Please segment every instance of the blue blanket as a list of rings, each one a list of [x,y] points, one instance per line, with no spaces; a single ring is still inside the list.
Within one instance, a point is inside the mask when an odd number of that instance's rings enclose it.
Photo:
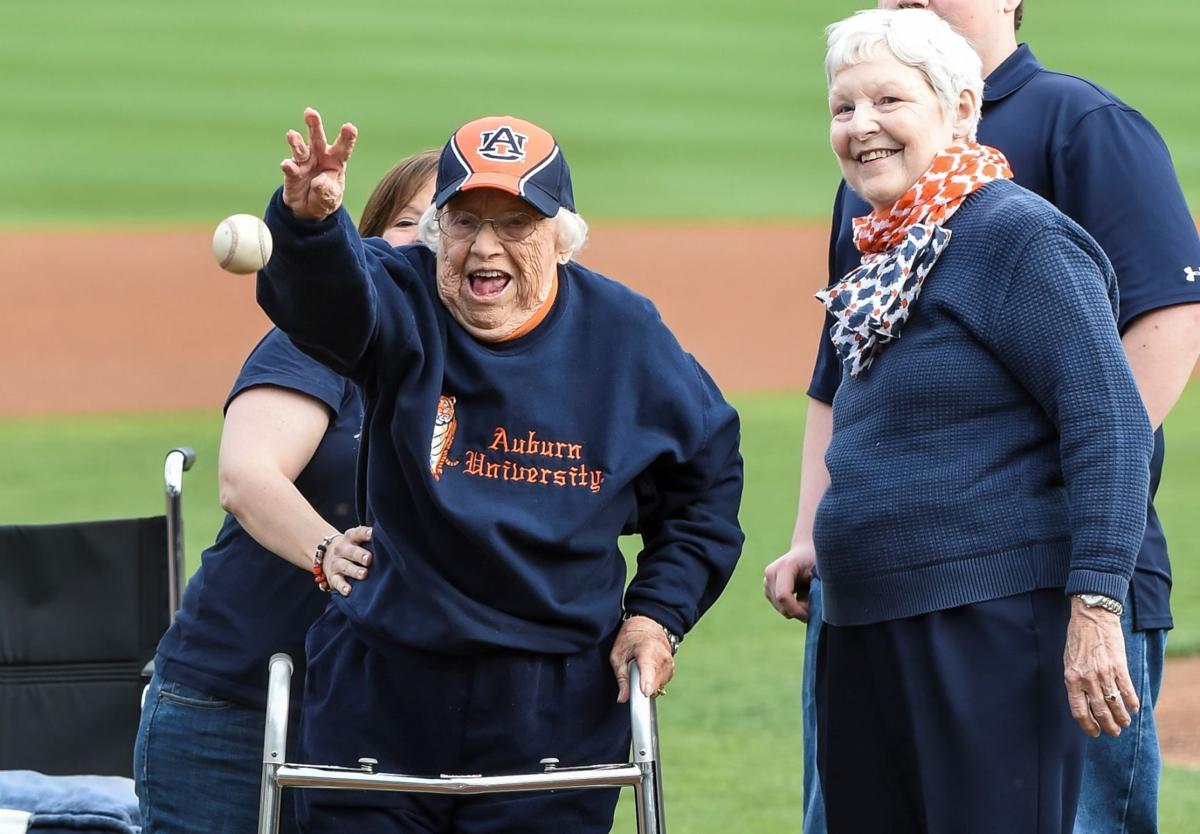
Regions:
[[[63,834],[82,832],[113,832],[117,834],[140,834],[140,817],[132,780],[124,777],[96,776],[49,776],[33,771],[11,770],[0,772],[0,807],[32,812],[28,830],[40,834]]]

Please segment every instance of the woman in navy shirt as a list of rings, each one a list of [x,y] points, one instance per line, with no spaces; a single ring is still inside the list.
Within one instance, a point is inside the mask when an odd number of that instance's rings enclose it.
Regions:
[[[370,528],[356,526],[354,474],[363,413],[361,395],[353,384],[301,353],[281,331],[271,330],[249,356],[226,401],[219,462],[220,500],[229,515],[188,585],[175,622],[160,642],[135,749],[135,776],[144,832],[246,833],[256,829],[268,659],[273,652],[288,652],[302,676],[304,668],[304,634],[329,601],[311,582],[312,542],[341,535],[355,545],[370,541]],[[421,213],[431,201],[437,154],[427,151],[398,163],[381,181],[365,207],[359,231],[398,246],[413,242]],[[349,594],[349,579],[365,579],[371,556],[365,549],[343,545],[342,551],[356,554],[357,566],[334,580],[342,594]],[[285,831],[292,827],[289,805],[285,807]]]

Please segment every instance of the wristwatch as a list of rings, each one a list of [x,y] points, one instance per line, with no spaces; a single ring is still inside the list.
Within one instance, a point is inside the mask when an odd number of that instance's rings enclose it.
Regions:
[[[1073,594],[1073,597],[1079,599],[1087,608],[1100,608],[1116,615],[1119,617],[1123,615],[1124,609],[1123,604],[1119,601],[1104,595],[1092,593]]]
[[[631,611],[625,611],[622,616],[622,623],[635,616],[640,616],[645,617],[658,625],[664,632],[668,640],[672,655],[676,655],[683,638],[670,630],[668,628],[647,615]]]

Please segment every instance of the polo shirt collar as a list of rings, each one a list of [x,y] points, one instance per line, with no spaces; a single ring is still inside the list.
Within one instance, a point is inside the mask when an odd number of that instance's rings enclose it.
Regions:
[[[985,80],[984,102],[993,102],[1005,98],[1018,90],[1044,68],[1034,55],[1027,44],[1021,44],[1018,49],[1005,59]]]

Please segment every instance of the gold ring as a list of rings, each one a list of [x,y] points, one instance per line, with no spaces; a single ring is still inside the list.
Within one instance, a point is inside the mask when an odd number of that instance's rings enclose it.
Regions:
[[[1115,692],[1113,693],[1109,693],[1104,696],[1105,701],[1110,703],[1114,703],[1118,700],[1119,694]]]

